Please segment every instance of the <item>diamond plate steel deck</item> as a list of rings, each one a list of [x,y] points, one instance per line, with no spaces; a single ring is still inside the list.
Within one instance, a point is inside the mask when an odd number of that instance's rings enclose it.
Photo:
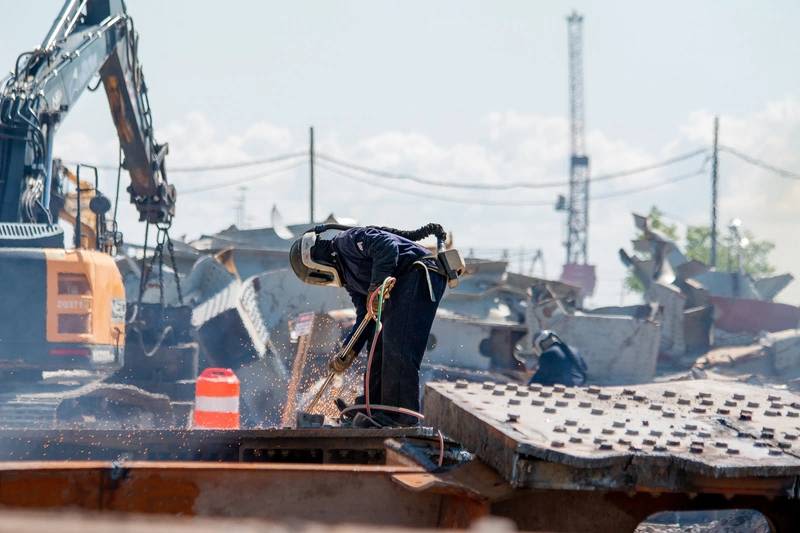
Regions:
[[[483,383],[428,383],[425,399],[426,422],[440,428],[499,471],[514,487],[579,488],[677,490],[695,490],[731,478],[732,488],[759,485],[766,479],[776,482],[767,490],[797,498],[797,477],[800,473],[800,397],[788,392],[734,383],[703,380],[623,387],[571,387]],[[743,485],[735,480],[750,479]]]

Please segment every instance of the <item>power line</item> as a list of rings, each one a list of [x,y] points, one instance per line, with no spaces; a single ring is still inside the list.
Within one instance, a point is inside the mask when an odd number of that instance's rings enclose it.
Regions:
[[[317,165],[326,170],[342,177],[370,185],[376,187],[407,195],[453,203],[493,206],[553,206],[555,202],[529,202],[525,203],[515,202],[503,202],[481,201],[454,198],[447,196],[411,191],[395,187],[359,176],[356,176],[317,160]],[[317,159],[322,159],[318,153]]]
[[[221,183],[216,183],[200,187],[185,189],[179,189],[178,192],[180,196],[210,191],[242,184],[281,174],[300,167],[306,164],[305,159],[279,168],[274,169],[269,172],[264,172],[249,176]]]
[[[568,186],[570,181],[555,181],[535,183],[527,182],[512,182],[495,184],[472,182],[458,182],[435,180],[407,174],[394,173],[361,165],[330,156],[326,154],[317,152],[316,157],[329,163],[375,176],[389,179],[411,181],[422,184],[440,187],[453,188],[493,190],[505,190],[517,188],[527,188],[532,189],[562,187]],[[675,164],[692,158],[707,152],[707,148],[702,148],[651,164],[599,175],[592,178],[591,182],[601,182],[653,170]]]
[[[499,201],[466,199],[407,190],[391,186],[348,173],[324,163],[317,161],[318,166],[340,176],[376,187],[412,196],[453,203],[486,206],[501,206],[540,207],[555,206],[555,201]],[[692,172],[675,176],[664,180],[642,186],[591,196],[591,200],[601,200],[638,193],[686,180],[705,173],[706,160],[701,168]]]
[[[591,200],[599,200],[632,194],[671,184],[677,183],[703,174],[706,172],[706,164],[708,160],[706,159],[701,167],[697,170],[687,173],[675,176],[661,181],[646,185],[634,187],[623,190],[610,192],[605,194],[597,195],[592,195]]]
[[[430,193],[412,191],[396,187],[351,174],[318,161],[319,166],[333,173],[346,178],[383,189],[412,196],[452,203],[488,206],[523,206],[536,207],[555,206],[555,201],[540,201],[522,202],[479,200],[464,199]]]
[[[224,163],[213,165],[198,166],[168,167],[168,172],[201,172],[213,170],[228,170],[256,166],[283,161],[300,157],[306,157],[306,152],[293,152],[260,159],[244,161]]]
[[[737,157],[750,164],[772,172],[786,179],[800,180],[800,173],[793,172],[776,166],[755,157],[745,154],[734,148],[720,144],[719,150],[727,152]]]
[[[210,165],[188,166],[168,166],[168,173],[184,173],[213,171],[238,169],[283,161],[300,157],[307,157],[306,152],[291,152],[293,153],[282,154],[265,158],[243,161],[230,162]],[[117,170],[119,165],[101,164],[99,165],[91,165],[102,170]],[[80,162],[72,161],[65,162],[70,165],[76,165]]]

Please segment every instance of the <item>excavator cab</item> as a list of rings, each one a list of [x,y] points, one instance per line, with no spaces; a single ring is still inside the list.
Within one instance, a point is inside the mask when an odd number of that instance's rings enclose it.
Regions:
[[[74,227],[74,249],[64,249],[64,230],[57,224],[0,223],[0,292],[5,300],[4,307],[15,310],[4,320],[0,320],[0,366],[7,374],[20,380],[37,379],[41,371],[81,369],[115,371],[124,364],[126,302],[122,277],[110,253],[119,241],[118,233],[108,229],[105,218],[107,200],[97,191],[97,176],[94,183],[81,179],[57,161],[57,180],[52,204],[59,218]],[[71,192],[66,192],[69,184],[73,186]]]
[[[3,271],[0,281],[0,293],[5,301],[3,307],[12,311],[0,320],[0,363],[7,372],[26,375],[25,371],[77,369],[106,370],[113,371],[122,366],[124,360],[126,300],[121,275],[112,257],[100,251],[78,249],[70,250],[51,248],[0,248],[0,261]]]

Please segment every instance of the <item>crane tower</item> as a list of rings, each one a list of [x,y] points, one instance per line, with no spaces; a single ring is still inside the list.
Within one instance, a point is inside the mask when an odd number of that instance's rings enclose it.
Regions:
[[[585,149],[582,32],[583,16],[574,11],[567,17],[568,37],[570,124],[571,147],[570,160],[569,197],[567,207],[566,265],[587,264],[588,258],[587,249],[589,218],[589,160]]]

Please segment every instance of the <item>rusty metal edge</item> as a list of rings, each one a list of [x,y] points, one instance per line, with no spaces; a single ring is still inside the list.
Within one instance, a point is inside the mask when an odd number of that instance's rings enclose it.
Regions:
[[[123,462],[107,461],[8,461],[0,462],[0,472],[27,471],[99,470],[153,470],[206,471],[210,470],[221,471],[300,471],[323,472],[349,472],[387,474],[392,475],[396,474],[425,473],[424,468],[417,466],[389,465],[358,465],[330,464],[278,463],[242,463],[220,462],[180,461],[127,461]]]

